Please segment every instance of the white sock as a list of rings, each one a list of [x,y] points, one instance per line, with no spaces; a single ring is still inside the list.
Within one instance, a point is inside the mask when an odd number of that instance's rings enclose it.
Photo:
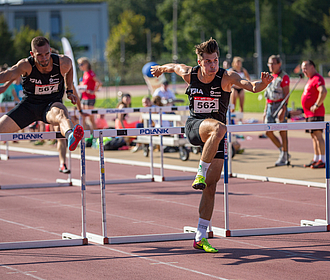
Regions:
[[[196,242],[200,241],[203,238],[207,238],[207,234],[206,234],[208,226],[209,226],[210,221],[200,218],[199,218],[197,230],[195,237]]]
[[[319,160],[321,160],[324,164],[326,160],[325,158],[325,155],[319,155]]]
[[[319,160],[319,155],[314,154],[314,156],[313,161],[316,162]]]
[[[211,163],[207,163],[202,161],[203,160],[200,160],[197,174],[196,177],[197,175],[201,175],[205,177],[206,177],[207,171]]]

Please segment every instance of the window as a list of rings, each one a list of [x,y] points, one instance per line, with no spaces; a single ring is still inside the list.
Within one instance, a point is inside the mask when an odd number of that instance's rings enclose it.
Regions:
[[[22,28],[20,27],[29,26],[31,29],[36,30],[38,29],[37,22],[37,16],[35,12],[16,12],[15,15],[15,20],[14,25],[15,23],[15,29],[19,30]]]
[[[62,33],[61,22],[61,17],[60,12],[56,11],[52,11],[54,12],[51,12],[51,37],[59,39]]]

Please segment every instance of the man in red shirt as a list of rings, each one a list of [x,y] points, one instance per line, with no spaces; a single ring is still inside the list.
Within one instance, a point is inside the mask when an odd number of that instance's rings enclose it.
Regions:
[[[282,71],[281,66],[282,61],[279,55],[271,55],[268,60],[268,64],[269,69],[272,74],[273,78],[272,82],[268,85],[265,91],[266,105],[264,113],[265,119],[265,123],[274,123],[278,122],[282,123],[286,123],[288,114],[287,109],[287,104],[284,104],[282,108],[277,115],[278,116],[273,116],[283,101],[289,93],[290,79],[286,72]],[[280,155],[278,159],[275,163],[275,166],[280,166],[288,164],[289,157],[288,150],[288,142],[287,131],[280,131],[281,142],[279,139],[272,131],[267,131],[266,134],[276,146],[280,151]]]
[[[324,121],[325,109],[323,103],[327,94],[324,78],[316,71],[314,62],[310,60],[302,61],[302,71],[306,77],[310,78],[309,79],[304,89],[301,99],[302,105],[305,115],[307,122],[311,122]],[[313,143],[314,153],[314,157],[312,161],[308,164],[303,165],[306,167],[315,168],[325,168],[325,143],[323,137],[323,129],[316,129],[310,131]]]

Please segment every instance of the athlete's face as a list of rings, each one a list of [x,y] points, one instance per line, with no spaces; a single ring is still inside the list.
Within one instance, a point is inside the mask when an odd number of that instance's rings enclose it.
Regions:
[[[50,47],[47,43],[46,45],[39,47],[34,47],[30,53],[34,58],[35,62],[41,66],[42,67],[46,67],[49,65],[50,61],[50,57],[51,53]]]
[[[214,75],[219,69],[219,59],[217,53],[207,54],[209,53],[204,53],[203,56],[204,57],[200,60],[198,60],[198,63],[201,67],[206,75]]]

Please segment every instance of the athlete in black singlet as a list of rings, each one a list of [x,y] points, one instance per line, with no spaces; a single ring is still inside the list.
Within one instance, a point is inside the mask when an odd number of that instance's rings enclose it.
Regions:
[[[21,75],[23,79],[23,92],[25,96],[19,104],[12,110],[0,118],[0,133],[13,133],[36,121],[41,121],[60,127],[61,134],[68,139],[68,146],[71,151],[75,150],[77,146],[84,134],[83,128],[77,124],[73,129],[73,125],[69,118],[67,109],[62,102],[62,98],[64,94],[64,85],[65,83],[67,96],[73,104],[77,104],[78,96],[73,86],[73,75],[72,62],[68,56],[51,54],[49,42],[46,38],[39,36],[32,39],[31,46],[31,57],[21,60],[11,68],[0,73],[0,83],[16,80]]]
[[[223,146],[223,138],[226,132],[226,114],[229,102],[231,88],[233,84],[238,85],[247,90],[254,92],[262,91],[271,82],[272,78],[269,73],[261,72],[261,81],[251,82],[241,78],[238,74],[233,71],[229,72],[219,67],[219,50],[217,42],[213,38],[196,46],[196,52],[198,60],[198,67],[193,67],[182,64],[176,64],[172,63],[159,66],[151,66],[151,73],[158,78],[163,73],[175,73],[183,78],[188,85],[186,92],[189,98],[190,117],[186,123],[186,134],[190,142],[195,145],[199,145],[203,146],[201,158],[197,174],[195,180],[191,186],[195,189],[201,189],[203,192],[199,208],[199,219],[198,226],[194,242],[194,248],[204,250],[207,252],[218,252],[218,250],[212,247],[208,242],[206,238],[206,231],[213,212],[216,189],[216,185],[220,178],[223,164],[224,153]]]

